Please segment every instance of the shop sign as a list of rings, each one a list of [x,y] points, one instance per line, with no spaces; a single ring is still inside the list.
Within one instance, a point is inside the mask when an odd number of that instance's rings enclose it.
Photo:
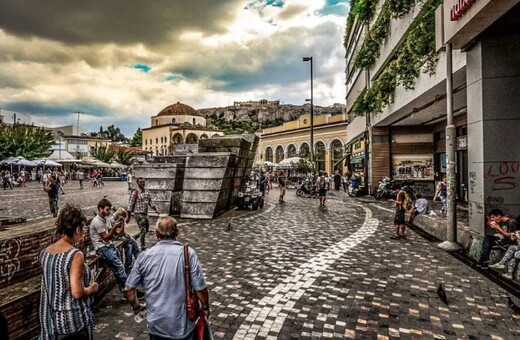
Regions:
[[[457,137],[457,150],[466,150],[468,147],[467,139],[467,135],[463,136],[461,136]]]
[[[364,141],[360,139],[361,140],[356,141],[352,146],[352,152],[353,154],[356,153],[363,151],[364,151]]]
[[[451,21],[458,21],[473,5],[477,0],[457,0],[455,5],[452,7],[451,12],[451,16],[450,14]]]

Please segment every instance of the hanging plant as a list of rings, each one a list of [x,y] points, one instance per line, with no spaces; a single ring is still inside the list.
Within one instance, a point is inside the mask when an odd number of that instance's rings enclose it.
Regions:
[[[378,1],[376,0],[356,0],[351,3],[351,10],[355,16],[357,16],[360,21],[367,23],[371,20],[375,12]]]
[[[384,3],[384,4],[378,17],[371,30],[370,34],[374,40],[381,44],[386,40],[390,33],[390,24],[391,16],[388,4],[388,1]]]
[[[386,1],[388,2],[391,14],[394,19],[403,17],[403,16],[407,14],[414,8],[416,1],[417,0],[390,0]]]
[[[376,59],[380,56],[380,46],[377,41],[368,36],[361,48],[357,54],[354,60],[354,69],[367,69],[374,65]]]

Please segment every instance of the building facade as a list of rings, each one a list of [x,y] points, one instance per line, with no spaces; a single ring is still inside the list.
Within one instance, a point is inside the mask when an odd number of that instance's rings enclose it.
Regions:
[[[301,115],[297,120],[287,122],[282,125],[270,128],[263,129],[259,134],[260,139],[258,152],[256,158],[257,162],[267,161],[278,163],[284,159],[310,153],[310,114]],[[333,116],[329,114],[314,117],[314,156],[317,169],[326,171],[330,174],[339,169],[342,174],[346,169],[344,166],[344,145],[347,138],[346,134],[347,118],[345,114],[337,115]]]
[[[501,208],[505,213],[515,216],[520,216],[520,150],[518,146],[520,126],[520,31],[520,0],[508,0],[496,1],[490,0],[468,1],[447,0],[437,11],[437,20],[436,35],[439,48],[446,44],[450,44],[466,57],[466,84],[468,121],[467,125],[468,165],[469,206],[470,228],[476,232],[482,232],[484,228],[484,216],[491,208]]]
[[[446,0],[442,6],[438,0],[418,1],[409,9],[398,12],[390,7],[387,0],[373,1],[373,15],[351,15],[346,44],[346,105],[350,123],[347,128],[347,150],[351,150],[350,162],[357,162],[365,175],[368,189],[375,188],[379,179],[387,175],[396,180],[414,178],[421,193],[431,196],[437,183],[445,177],[448,167],[455,167],[457,177],[452,179],[456,186],[457,200],[468,202],[471,229],[480,233],[484,230],[484,213],[493,207],[498,207],[515,216],[520,214],[520,192],[517,187],[520,179],[519,150],[501,147],[520,127],[519,97],[520,77],[519,0],[494,1],[490,0],[469,1]],[[456,147],[456,162],[449,165],[446,158],[447,96],[446,79],[450,74],[453,80],[453,109],[457,140],[447,142]],[[448,56],[443,46],[447,43],[453,43],[452,68],[447,67]],[[384,98],[382,106],[372,105],[366,98]],[[374,60],[361,59],[367,50],[376,51]],[[422,41],[427,41],[427,46],[419,46]],[[413,73],[413,67],[421,72]],[[360,151],[354,155],[356,146]]]
[[[216,136],[222,136],[223,132],[212,126],[206,126],[206,119],[202,116],[193,108],[187,105],[178,102],[163,109],[156,115],[151,117],[151,127],[142,129],[142,149],[154,155],[173,155],[182,145],[191,144],[197,144],[199,139],[210,138]]]

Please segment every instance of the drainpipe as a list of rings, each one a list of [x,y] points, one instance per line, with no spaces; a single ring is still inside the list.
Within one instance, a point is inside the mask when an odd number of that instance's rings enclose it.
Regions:
[[[457,229],[456,206],[456,164],[455,160],[456,142],[456,128],[453,121],[453,80],[452,57],[452,43],[446,43],[446,64],[447,68],[446,87],[447,116],[446,137],[446,145],[447,163],[446,167],[447,189],[447,217],[446,221],[447,225],[447,240],[438,245],[439,248],[449,251],[455,251],[462,248],[457,242]]]

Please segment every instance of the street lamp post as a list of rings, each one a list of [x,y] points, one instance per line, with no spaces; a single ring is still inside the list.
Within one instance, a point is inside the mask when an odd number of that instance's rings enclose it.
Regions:
[[[313,127],[314,129],[313,118],[313,57],[303,57],[303,62],[311,61],[310,62],[310,72],[311,88],[310,109],[310,145],[311,143],[310,151],[311,163],[313,167],[313,169],[315,169],[314,154],[314,134]]]

